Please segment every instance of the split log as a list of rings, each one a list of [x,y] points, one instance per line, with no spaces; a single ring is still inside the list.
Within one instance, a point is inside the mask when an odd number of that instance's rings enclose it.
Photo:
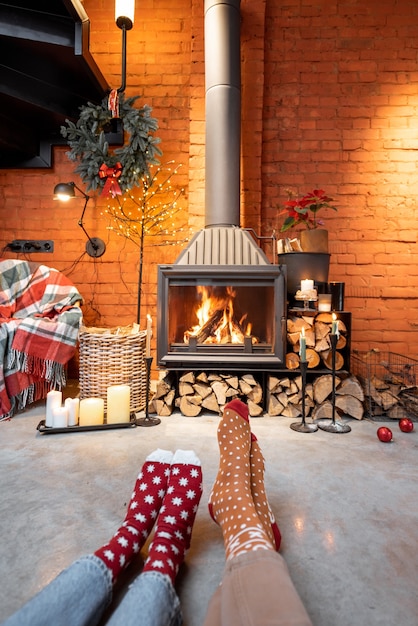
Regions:
[[[312,369],[318,366],[319,362],[320,362],[320,358],[318,354],[315,350],[311,348],[307,348],[306,351],[306,359],[308,363],[308,369]]]
[[[291,370],[296,369],[299,367],[299,363],[300,363],[298,354],[297,354],[293,352],[289,352],[291,353],[287,353],[285,358],[286,368]]]
[[[332,352],[330,349],[329,351],[325,351],[325,352],[321,354],[324,365],[328,368],[326,369],[332,369]],[[336,351],[335,356],[335,368],[337,371],[342,369],[344,365],[344,359],[340,352]]]
[[[202,399],[198,396],[194,396],[186,395],[180,398],[179,408],[182,414],[188,417],[195,417],[201,413],[202,407]]]

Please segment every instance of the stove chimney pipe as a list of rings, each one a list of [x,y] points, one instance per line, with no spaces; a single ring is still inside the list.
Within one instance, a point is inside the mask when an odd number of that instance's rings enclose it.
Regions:
[[[206,172],[205,191],[205,227],[240,226],[240,131],[241,119],[240,24],[240,0],[205,0],[205,72],[206,114],[206,157],[205,168]]]

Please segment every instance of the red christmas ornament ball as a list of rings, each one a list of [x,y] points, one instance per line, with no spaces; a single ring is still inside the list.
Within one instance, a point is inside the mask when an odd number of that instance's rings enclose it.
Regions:
[[[386,427],[379,427],[377,431],[377,435],[378,437],[381,442],[391,442],[392,438],[392,432],[390,428]]]
[[[403,418],[399,420],[399,427],[401,431],[406,433],[410,432],[414,429],[414,425],[412,420],[409,418]]]

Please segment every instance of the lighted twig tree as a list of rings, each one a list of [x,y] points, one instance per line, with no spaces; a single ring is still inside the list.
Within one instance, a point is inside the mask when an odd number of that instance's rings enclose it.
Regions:
[[[127,238],[139,247],[138,295],[137,300],[137,324],[140,320],[141,299],[143,276],[144,251],[148,238],[153,238],[152,245],[176,245],[189,240],[190,230],[187,225],[186,214],[182,223],[181,215],[185,211],[178,203],[179,198],[184,194],[184,189],[180,187],[172,187],[171,178],[180,168],[182,164],[172,167],[173,161],[163,165],[149,167],[149,173],[143,175],[137,189],[127,191],[122,195],[117,195],[107,207],[106,212],[113,223],[107,227],[118,235]]]

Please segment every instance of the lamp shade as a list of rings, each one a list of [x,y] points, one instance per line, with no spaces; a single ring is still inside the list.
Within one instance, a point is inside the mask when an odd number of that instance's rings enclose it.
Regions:
[[[65,201],[75,197],[75,187],[74,183],[58,183],[54,189],[54,197],[60,200]]]
[[[135,0],[115,0],[115,20],[118,27],[120,28],[124,27],[128,30],[132,28],[134,22],[135,4]]]

